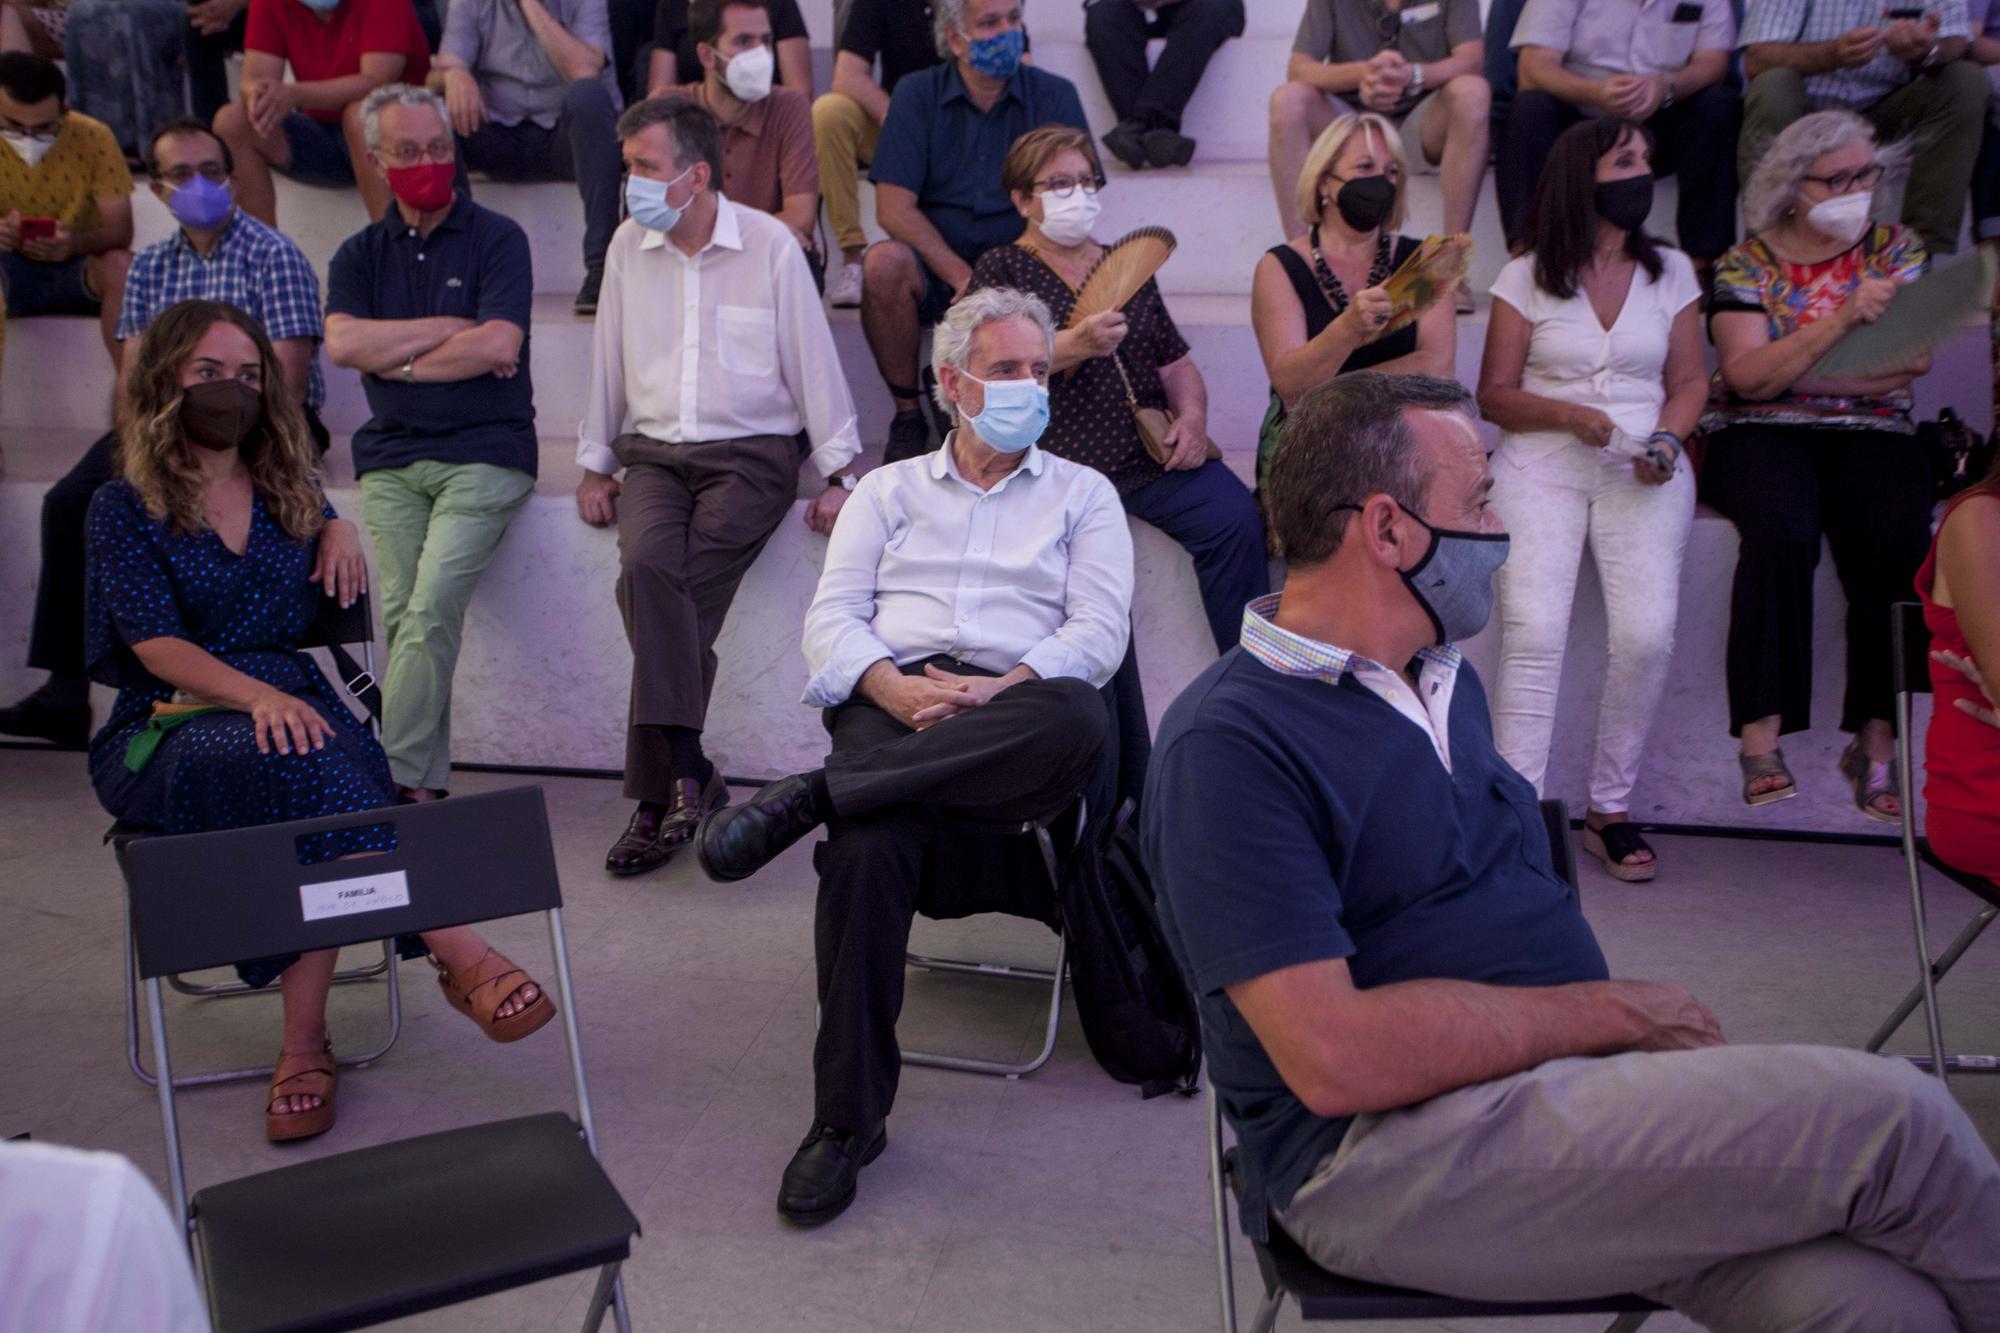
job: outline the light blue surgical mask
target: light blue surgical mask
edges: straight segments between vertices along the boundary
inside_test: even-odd
[[[1025,29],[1012,28],[1006,31],[970,42],[967,58],[969,64],[980,73],[995,79],[1009,80],[1020,70],[1025,48]]]
[[[301,0],[299,1],[314,12],[325,13],[337,9],[342,0]]]
[[[644,228],[663,233],[670,232],[682,217],[688,205],[673,206],[666,199],[669,188],[683,180],[695,168],[691,166],[671,181],[663,182],[633,174],[627,177],[625,200],[628,214]]]
[[[965,418],[965,422],[987,446],[1001,453],[1017,453],[1037,442],[1047,427],[1050,417],[1050,398],[1048,388],[1033,378],[987,381],[965,374],[964,378],[984,386],[984,402],[982,412]]]

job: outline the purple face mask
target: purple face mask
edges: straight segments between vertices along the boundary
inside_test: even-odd
[[[219,226],[228,219],[235,205],[232,193],[228,185],[209,180],[206,176],[197,174],[185,184],[172,190],[166,201],[170,211],[184,225],[195,230],[206,230]]]

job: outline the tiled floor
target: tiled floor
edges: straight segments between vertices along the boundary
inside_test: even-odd
[[[1070,1018],[1051,1064],[1019,1083],[925,1069],[906,1070],[888,1152],[863,1175],[860,1201],[839,1221],[811,1233],[789,1230],[772,1211],[778,1174],[810,1120],[812,882],[803,846],[745,885],[711,886],[686,862],[636,882],[606,878],[600,858],[625,816],[613,784],[575,779],[548,781],[592,1092],[611,1173],[646,1227],[626,1273],[636,1326],[646,1330],[1146,1330],[1215,1328],[1214,1268],[1202,1170],[1200,1105],[1176,1100],[1143,1101],[1096,1070]],[[1688,983],[1739,1039],[1860,1044],[1908,982],[1910,953],[1898,862],[1891,850],[1699,839],[1662,840],[1663,877],[1650,887],[1619,886],[1586,864],[1585,902],[1617,972]],[[118,974],[120,891],[80,757],[0,750],[0,1132],[125,1152],[159,1180],[161,1144],[153,1095],[124,1070]],[[322,1139],[280,1150],[263,1143],[258,1085],[191,1091],[180,1100],[190,1179],[195,1185],[369,1142],[565,1104],[568,1078],[555,1028],[515,1047],[484,1043],[431,990],[427,968],[405,965],[405,1034],[387,1060],[342,1082],[339,1126]],[[1031,1050],[1039,1035],[1030,988],[974,979],[915,977],[910,987],[905,1039],[935,1049]],[[179,1066],[269,1058],[275,1040],[275,1000],[176,1001],[171,1017]],[[589,1292],[578,1276],[409,1322],[412,1328],[492,1331],[574,1328]],[[2000,1050],[2000,932],[1951,978],[1950,1032],[1959,1048]],[[984,921],[927,929],[930,942],[980,935],[974,947],[996,955],[1048,956],[1053,941],[1038,927]],[[380,983],[337,992],[334,1035],[352,1049],[379,1023]],[[547,976],[545,944],[535,923],[515,921],[490,932],[518,960]],[[1961,1080],[1961,1094],[1990,1140],[2000,1140],[2000,1081]],[[1952,929],[1970,912],[1951,891],[1937,892],[1933,918]],[[520,780],[460,774],[459,790],[491,790]],[[1255,1270],[1239,1261],[1240,1298],[1248,1312]],[[1581,1331],[1604,1322],[1572,1319],[1533,1327]]]

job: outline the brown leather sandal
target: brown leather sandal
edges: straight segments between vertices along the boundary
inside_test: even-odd
[[[318,1136],[331,1128],[335,1119],[334,1095],[337,1082],[337,1065],[329,1040],[318,1053],[282,1053],[273,1072],[266,1112],[266,1138],[274,1143]],[[305,1111],[281,1113],[269,1109],[280,1097],[310,1096],[320,1098],[320,1106]]]
[[[512,1014],[501,1018],[497,1011],[509,996],[533,979],[490,946],[478,963],[463,972],[454,975],[434,955],[429,960],[437,970],[441,989],[450,1003],[475,1021],[494,1042],[514,1042],[532,1034],[554,1017],[555,1007],[545,988],[536,983],[536,999]]]

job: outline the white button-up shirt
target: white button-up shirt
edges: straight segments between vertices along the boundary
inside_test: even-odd
[[[577,459],[588,470],[609,475],[620,468],[610,442],[629,430],[670,444],[809,432],[812,465],[824,477],[853,460],[860,448],[854,406],[825,315],[797,239],[784,223],[719,196],[712,238],[700,252],[688,257],[664,235],[628,219],[615,232],[605,259],[586,410],[578,431]]]
[[[1134,559],[1127,520],[1115,490],[1102,474],[1029,446],[1016,470],[985,491],[963,478],[952,455],[956,431],[936,453],[876,469],[862,478],[842,509],[828,546],[822,577],[805,620],[803,650],[811,674],[804,702],[828,708],[849,700],[862,673],[883,658],[901,665],[940,654],[1001,674],[1025,663],[1042,678],[1071,677],[1105,685],[1123,660],[1130,630]]]

